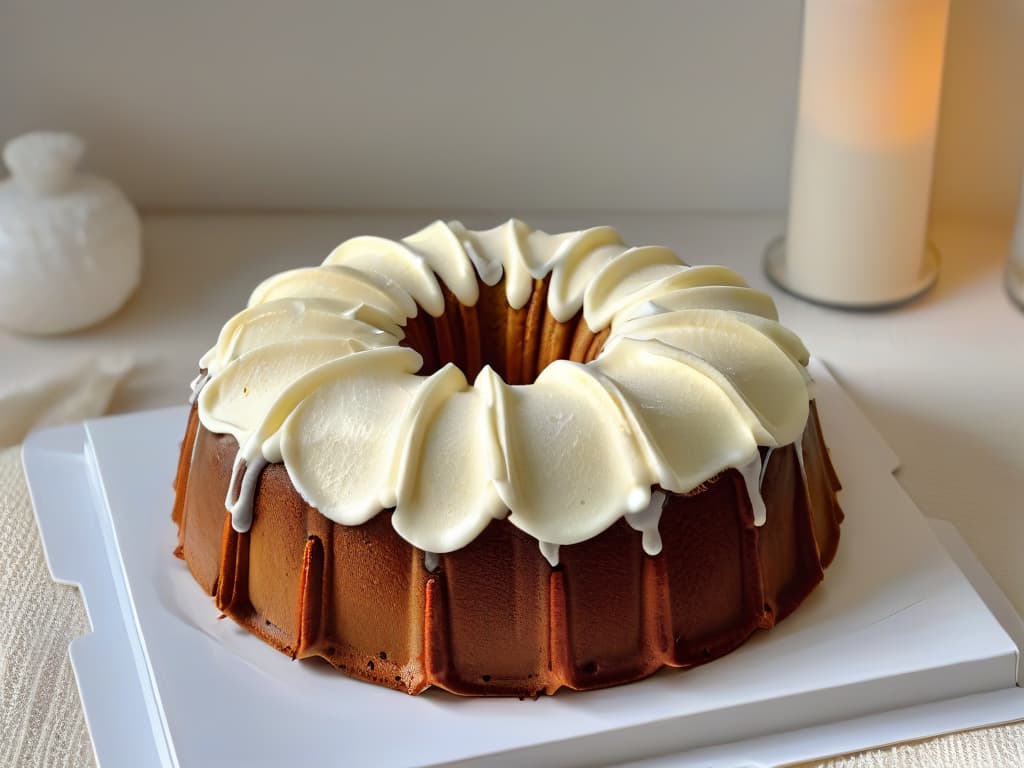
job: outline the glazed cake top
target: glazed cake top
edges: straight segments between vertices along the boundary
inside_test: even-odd
[[[216,344],[199,362],[205,372],[196,383],[200,421],[209,431],[234,435],[239,445],[227,504],[237,531],[250,528],[255,481],[266,462],[283,462],[297,491],[322,514],[343,525],[360,525],[383,509],[394,508],[393,525],[402,537],[425,552],[444,553],[466,546],[495,518],[504,518],[538,540],[549,559],[557,563],[557,547],[593,538],[621,517],[645,532],[644,549],[656,553],[661,490],[685,494],[729,467],[741,469],[759,524],[765,512],[759,496],[760,446],[782,446],[799,440],[808,417],[807,351],[797,337],[778,323],[773,301],[722,266],[688,266],[670,249],[654,246],[628,247],[610,226],[550,235],[513,220],[488,231],[470,231],[458,222],[436,222],[401,241],[359,236],[338,246],[319,267],[283,272],[257,286],[246,309],[226,323]],[[431,375],[419,375],[423,360],[415,350],[400,346],[405,323],[422,309],[436,318],[446,309],[442,284],[466,307],[478,302],[481,282],[494,287],[502,280],[509,306],[521,309],[529,300],[536,280],[550,274],[547,309],[561,323],[581,314],[590,331],[611,330],[599,356],[587,363],[555,360],[530,384],[509,385],[488,365],[471,382],[450,362]]]

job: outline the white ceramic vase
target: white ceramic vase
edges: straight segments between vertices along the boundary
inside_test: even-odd
[[[110,181],[94,176],[76,173],[76,165],[85,150],[82,140],[68,133],[36,132],[20,136],[6,143],[2,156],[12,176],[0,182],[0,328],[27,334],[56,334],[87,327],[115,313],[138,287],[141,271],[141,227],[137,213],[122,192]]]

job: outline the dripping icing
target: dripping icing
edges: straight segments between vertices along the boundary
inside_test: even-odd
[[[425,569],[429,572],[433,573],[439,567],[440,559],[439,554],[425,550],[423,553],[424,558],[423,560]]]
[[[800,473],[804,486],[807,486],[807,477],[803,447],[803,443],[802,438],[794,442],[794,447],[797,461]]]
[[[764,482],[768,466],[775,450],[773,447],[769,447],[766,452],[762,460],[762,463],[758,479],[758,487],[763,489]]]
[[[750,501],[755,526],[763,526],[766,520],[766,509],[760,488],[760,480],[762,469],[762,462],[760,453],[758,449],[751,460],[738,469],[742,475],[746,485],[746,490]]]
[[[211,372],[208,370],[198,374],[190,383],[190,395],[188,399],[188,404],[192,405],[196,403],[203,389],[212,377]]]
[[[233,529],[240,533],[248,532],[252,523],[254,499],[258,479],[268,463],[262,452],[257,447],[255,451],[249,447],[253,441],[250,439],[246,444],[248,450],[239,450],[234,459],[225,506],[231,516]]]
[[[626,513],[625,518],[630,527],[642,533],[642,545],[645,553],[650,556],[657,556],[662,550],[662,541],[659,529],[660,520],[667,496],[663,491],[655,490],[651,495],[650,502],[646,508],[638,512]]]
[[[552,568],[557,567],[559,563],[559,553],[560,545],[543,541],[539,541],[539,549]]]
[[[503,268],[501,262],[496,260],[492,261],[485,258],[479,254],[471,240],[466,239],[461,242],[464,249],[471,263],[475,269],[481,281],[485,284],[492,287],[502,280]]]

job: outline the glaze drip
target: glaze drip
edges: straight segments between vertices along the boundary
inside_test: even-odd
[[[541,552],[552,568],[557,567],[559,563],[559,545],[543,541],[539,541],[539,547]]]
[[[423,551],[424,559],[424,566],[427,571],[432,573],[436,571],[440,563],[440,559],[438,554],[427,551]]]
[[[770,461],[775,450],[776,449],[772,447],[767,448],[762,460],[762,463],[758,479],[758,489],[763,488],[766,474]],[[794,443],[796,446],[798,443]]]
[[[760,527],[766,522],[766,509],[760,486],[762,474],[762,462],[759,450],[751,460],[738,469],[743,477],[753,513],[754,525]]]
[[[806,485],[807,481],[807,474],[805,464],[805,459],[802,440],[799,440],[794,443],[795,452],[800,473],[802,482]]]
[[[268,462],[259,452],[240,450],[234,460],[225,506],[231,517],[233,529],[239,532],[247,532],[251,526],[255,490],[260,475]]]
[[[655,556],[661,553],[662,543],[659,527],[661,516],[667,498],[663,491],[655,491],[651,496],[649,505],[643,511],[632,513],[628,513],[624,516],[626,521],[633,529],[642,532],[642,545],[646,555]]]
[[[209,381],[211,377],[209,371],[205,371],[198,374],[190,383],[190,395],[187,401],[189,405],[195,404],[201,394],[202,390]]]

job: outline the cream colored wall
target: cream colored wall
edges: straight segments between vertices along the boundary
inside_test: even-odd
[[[119,179],[134,197],[150,208],[487,208],[516,211],[540,208],[783,209],[787,201],[801,12],[799,0],[633,0],[371,2],[192,0],[173,2],[9,0],[0,11],[0,136],[42,126],[70,127],[90,139],[89,164]],[[1013,209],[1024,152],[1023,1],[1019,0],[954,0],[934,202],[940,211],[1005,216]]]

